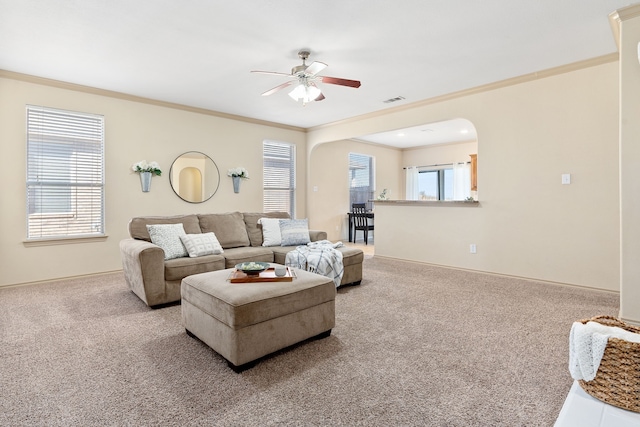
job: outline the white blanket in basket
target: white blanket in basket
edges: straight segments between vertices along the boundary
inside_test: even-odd
[[[570,343],[569,370],[573,379],[580,380],[590,381],[594,379],[596,375],[609,338],[617,338],[632,342],[640,343],[640,334],[630,332],[618,327],[614,327],[603,325],[597,322],[590,321],[585,324],[578,322],[573,323],[570,334]]]
[[[344,272],[342,252],[338,251],[336,248],[343,246],[342,242],[333,243],[327,240],[307,243],[307,246],[299,246],[295,249],[287,253],[285,263],[288,266],[302,269],[325,276],[333,280],[336,287],[340,285]]]

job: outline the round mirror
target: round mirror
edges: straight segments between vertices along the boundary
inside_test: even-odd
[[[191,203],[201,203],[207,201],[217,192],[220,181],[220,174],[217,166],[211,158],[200,152],[191,151],[184,153],[175,159],[171,167],[169,176],[171,185],[175,193],[182,199]]]

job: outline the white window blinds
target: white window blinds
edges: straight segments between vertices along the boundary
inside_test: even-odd
[[[27,239],[42,239],[104,235],[104,120],[103,116],[32,106],[27,106]]]
[[[263,207],[265,212],[283,211],[288,212],[292,218],[295,218],[295,189],[296,185],[295,176],[295,145],[287,143],[268,141],[263,141],[263,180],[264,184]]]

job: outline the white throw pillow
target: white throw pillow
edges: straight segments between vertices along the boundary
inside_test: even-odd
[[[182,222],[176,224],[163,224],[145,225],[148,231],[152,242],[163,249],[164,253],[164,259],[167,260],[175,258],[185,257],[187,256],[187,252],[179,236],[186,235]]]
[[[281,242],[281,246],[290,246],[305,245],[310,242],[310,238],[308,226],[308,219],[281,219],[280,222]]]
[[[276,218],[259,218],[258,223],[262,225],[263,241],[262,246],[266,247],[271,246],[280,246],[281,242],[280,219]]]
[[[207,232],[209,233],[193,234],[186,234],[180,237],[180,238],[186,249],[190,257],[197,257],[214,254],[223,254],[223,249],[213,232]]]

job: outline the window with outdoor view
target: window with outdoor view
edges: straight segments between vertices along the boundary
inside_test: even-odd
[[[470,196],[470,169],[469,164],[463,163],[456,163],[446,167],[441,167],[421,168],[418,173],[418,200],[437,201],[442,201],[463,200]]]
[[[355,203],[365,203],[368,211],[373,209],[371,200],[374,198],[375,186],[374,163],[374,158],[371,156],[353,153],[349,153],[349,173],[350,207]]]

